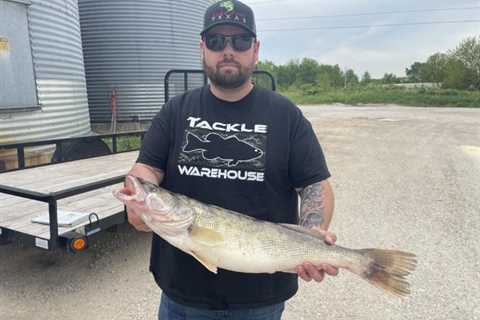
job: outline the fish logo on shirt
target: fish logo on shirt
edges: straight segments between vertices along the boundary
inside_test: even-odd
[[[186,136],[186,144],[182,150],[185,152],[201,151],[204,159],[209,160],[214,160],[218,159],[226,161],[229,167],[236,166],[241,162],[248,162],[260,158],[264,153],[262,150],[242,140],[238,139],[238,137],[234,135],[225,137],[215,133],[210,133],[202,139],[189,131]]]

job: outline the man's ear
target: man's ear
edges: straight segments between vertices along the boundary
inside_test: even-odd
[[[205,44],[203,40],[200,40],[199,44],[200,52],[200,57],[203,61],[205,46]]]
[[[255,59],[255,63],[258,63],[259,59],[259,52],[260,46],[260,42],[257,40],[254,44],[254,51]]]

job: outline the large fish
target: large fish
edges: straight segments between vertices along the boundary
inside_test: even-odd
[[[217,273],[217,268],[246,273],[294,272],[295,267],[306,261],[319,265],[324,263],[348,270],[358,275],[372,284],[398,296],[404,296],[410,293],[409,285],[405,277],[415,269],[416,261],[414,254],[400,251],[375,249],[351,249],[335,245],[327,245],[319,234],[297,225],[281,224],[258,220],[242,214],[216,206],[205,204],[183,195],[173,193],[130,175],[126,177],[131,183],[133,190],[122,189],[114,192],[115,197],[136,210],[144,222],[156,233],[175,247],[192,256],[213,273]]]

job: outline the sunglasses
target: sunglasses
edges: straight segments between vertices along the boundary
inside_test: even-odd
[[[227,42],[230,42],[232,48],[236,51],[240,51],[240,52],[249,50],[251,48],[254,38],[254,37],[248,34],[240,34],[236,35],[226,36],[222,34],[205,34],[204,39],[206,46],[209,50],[218,52],[223,50],[227,47]]]

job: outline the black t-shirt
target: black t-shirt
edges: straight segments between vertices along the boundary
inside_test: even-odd
[[[162,187],[207,203],[230,209],[260,219],[281,223],[298,223],[298,197],[295,190],[326,179],[330,176],[323,153],[310,124],[304,117],[299,109],[287,99],[271,91],[255,87],[246,97],[234,103],[221,100],[214,96],[208,86],[187,92],[170,100],[155,117],[146,135],[137,161],[163,170],[165,174]],[[274,304],[287,300],[297,292],[297,275],[278,272],[274,274],[254,274],[240,273],[219,269],[217,274],[211,273],[192,257],[175,248],[154,233],[153,237],[150,268],[157,283],[170,298],[179,303],[195,307],[211,309],[246,308]]]

